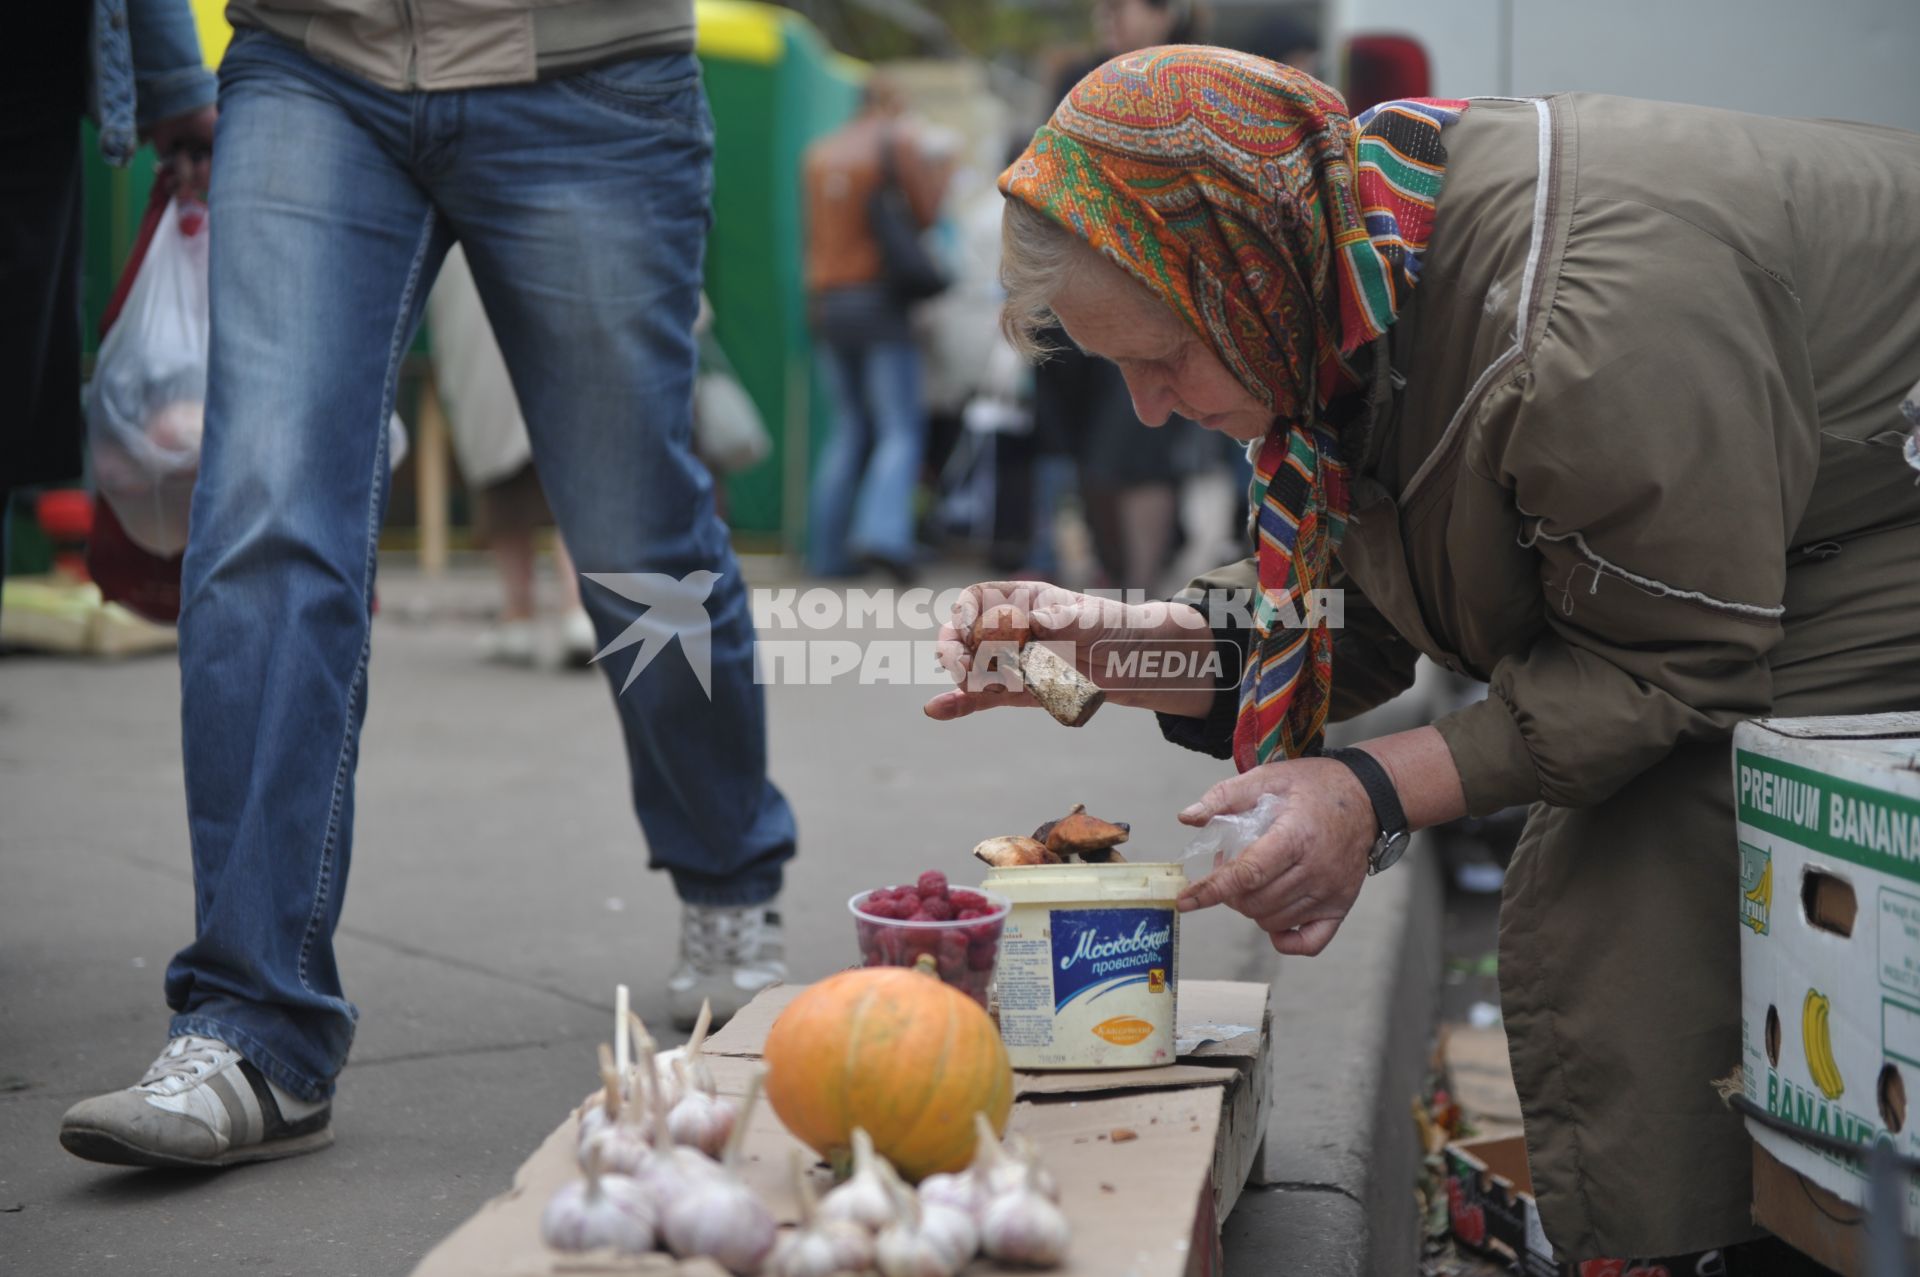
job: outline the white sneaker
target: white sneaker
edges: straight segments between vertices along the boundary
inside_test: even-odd
[[[703,1002],[711,1002],[715,1028],[729,1019],[762,990],[787,978],[782,923],[772,902],[748,907],[721,907],[684,904],[679,962],[668,983],[671,1018],[676,1028],[687,1031],[695,1025]]]
[[[331,1144],[330,1102],[302,1102],[274,1086],[236,1051],[219,1040],[191,1035],[173,1038],[136,1086],[81,1101],[68,1110],[61,1123],[60,1142],[69,1152],[88,1160],[118,1165],[184,1168],[213,1168],[286,1157],[319,1150]]]
[[[561,624],[563,659],[564,665],[570,668],[588,668],[599,646],[592,622],[587,612],[580,607],[566,613]]]
[[[538,641],[535,623],[527,618],[494,623],[480,633],[475,642],[476,649],[482,659],[495,663],[516,666],[529,667],[536,664]]]

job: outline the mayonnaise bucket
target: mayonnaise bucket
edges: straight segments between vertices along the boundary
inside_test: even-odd
[[[992,869],[982,886],[1013,901],[1001,939],[995,977],[1001,1035],[1014,1068],[1031,1070],[1153,1067],[1174,1063],[1178,915],[1174,901],[1188,882],[1180,864],[1074,864]]]

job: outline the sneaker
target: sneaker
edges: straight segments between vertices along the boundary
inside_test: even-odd
[[[535,623],[527,618],[497,622],[488,626],[475,639],[475,650],[484,661],[518,667],[530,667],[536,664],[538,653],[538,637]]]
[[[69,1152],[87,1160],[117,1165],[179,1168],[216,1168],[316,1151],[331,1144],[330,1102],[300,1102],[270,1084],[258,1070],[222,1041],[192,1035],[173,1038],[136,1086],[78,1102],[62,1119],[60,1142]]]
[[[573,609],[563,617],[561,627],[564,665],[569,668],[584,669],[590,666],[599,646],[591,619],[584,609]]]
[[[718,907],[684,904],[679,962],[668,983],[671,1018],[676,1028],[689,1031],[696,1022],[703,1002],[711,1002],[714,1028],[728,1020],[762,990],[787,978],[781,917],[770,904],[741,907]]]

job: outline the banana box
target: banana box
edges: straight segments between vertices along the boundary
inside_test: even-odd
[[[1865,1206],[1868,1191],[1867,1150],[1883,1141],[1907,1159],[1920,1159],[1920,713],[1757,721],[1739,725],[1733,739],[1740,868],[1738,910],[1742,963],[1744,1111],[1751,1134],[1777,1161],[1855,1206]],[[1906,1174],[1901,1188],[1906,1232],[1920,1236],[1920,1175]]]

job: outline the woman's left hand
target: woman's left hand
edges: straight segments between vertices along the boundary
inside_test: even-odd
[[[1319,757],[1269,763],[1214,785],[1201,800],[1180,813],[1181,822],[1199,827],[1215,816],[1252,809],[1263,794],[1277,794],[1284,802],[1270,827],[1237,858],[1191,886],[1179,898],[1182,912],[1224,904],[1257,923],[1281,954],[1314,956],[1325,950],[1355,902],[1368,870],[1370,852],[1379,834],[1372,806],[1356,775],[1343,764]]]

